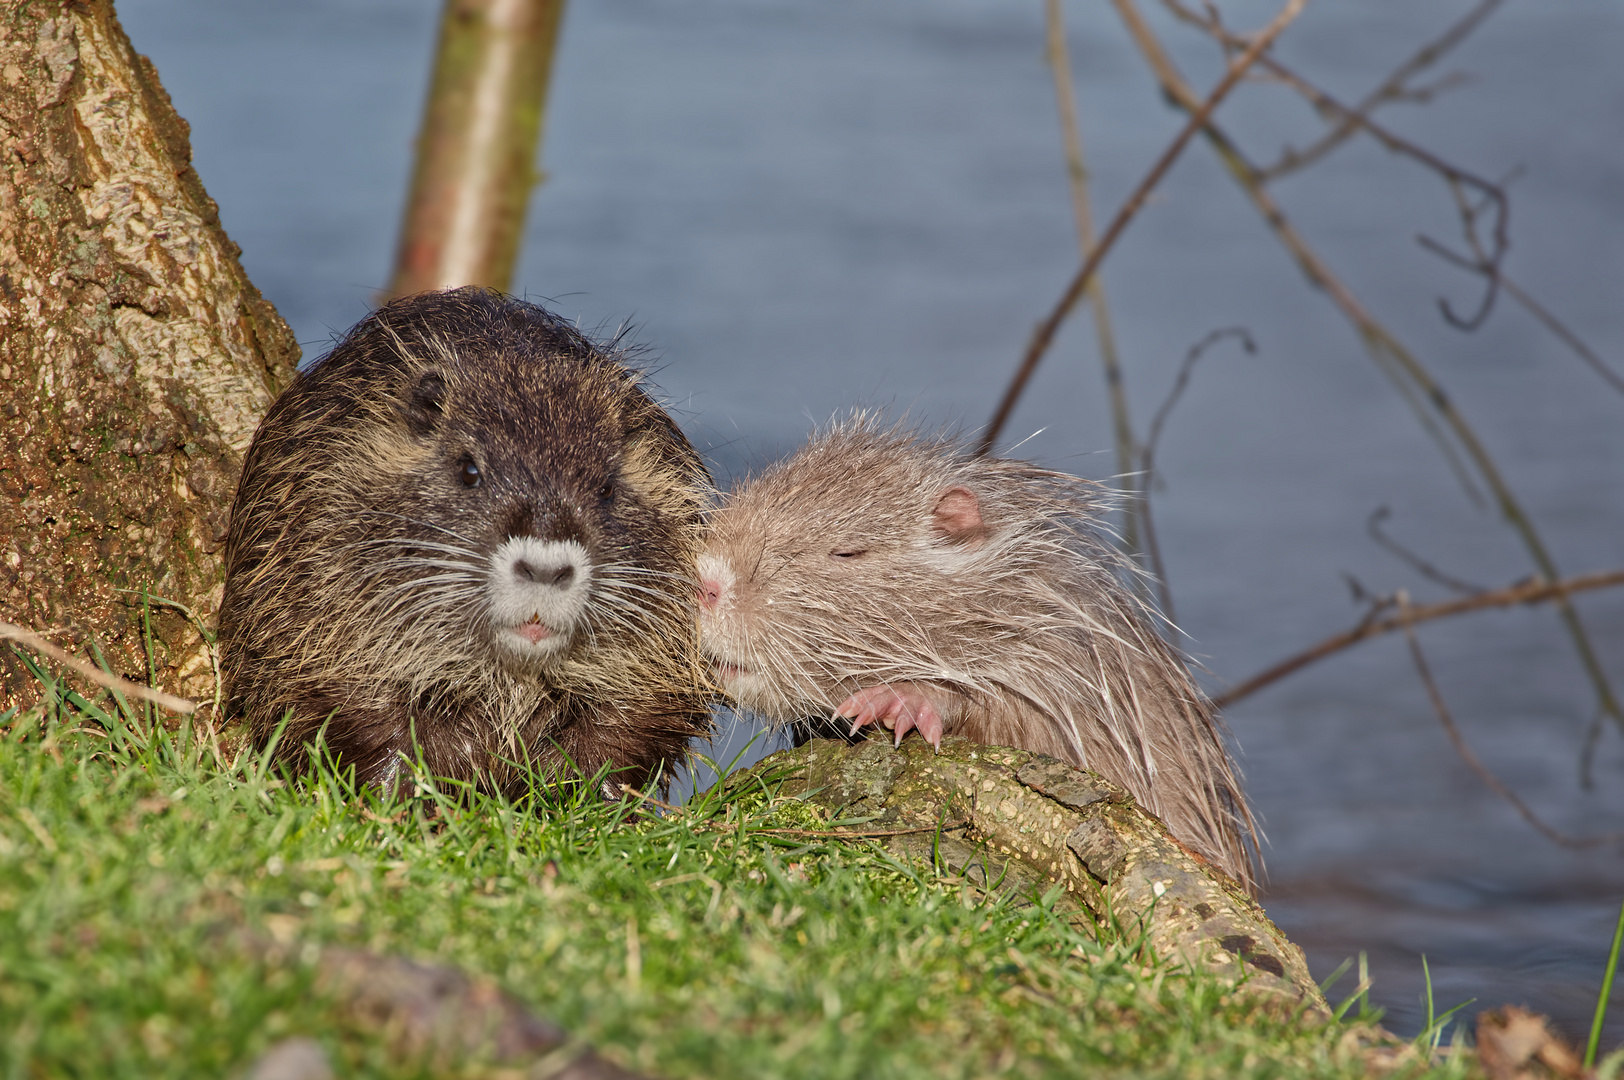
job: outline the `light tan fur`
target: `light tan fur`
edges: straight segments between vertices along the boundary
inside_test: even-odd
[[[1180,658],[1155,630],[1155,616],[1123,582],[1131,568],[1097,532],[1108,499],[1100,485],[1020,461],[971,457],[955,439],[890,428],[861,413],[818,436],[800,452],[740,486],[713,515],[699,570],[720,592],[701,611],[701,643],[719,667],[744,669],[728,682],[738,704],[780,723],[830,713],[851,694],[876,685],[915,686],[939,704],[946,733],[1042,752],[1098,772],[1122,785],[1188,846],[1252,889],[1256,832],[1212,709]],[[941,522],[978,524],[956,535]]]

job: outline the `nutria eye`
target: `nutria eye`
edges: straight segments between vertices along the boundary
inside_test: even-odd
[[[598,498],[602,501],[606,502],[612,500],[616,492],[616,483],[614,478],[607,479],[598,493]]]
[[[459,469],[459,479],[464,486],[471,488],[477,488],[482,482],[483,478],[481,470],[471,459],[463,459]]]
[[[866,554],[866,549],[837,549],[830,552],[831,557],[838,559],[854,559]]]

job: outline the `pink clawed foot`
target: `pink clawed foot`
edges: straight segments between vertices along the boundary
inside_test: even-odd
[[[853,718],[850,734],[855,735],[864,724],[879,723],[895,731],[895,744],[899,745],[907,731],[916,730],[939,751],[943,731],[943,722],[936,708],[924,694],[911,687],[894,688],[888,684],[857,691],[836,707],[834,715]]]

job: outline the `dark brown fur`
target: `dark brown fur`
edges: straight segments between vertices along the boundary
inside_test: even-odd
[[[664,775],[692,737],[708,731],[707,691],[694,633],[693,572],[707,474],[691,446],[615,351],[599,347],[542,308],[486,290],[466,288],[394,300],[361,322],[275,402],[256,434],[232,511],[221,632],[229,712],[245,720],[255,744],[300,769],[319,732],[331,756],[365,782],[387,785],[420,753],[429,773],[516,794],[530,766],[550,777],[614,766],[606,792]],[[530,596],[544,594],[537,611],[567,610],[561,630],[530,614]],[[526,552],[563,560],[538,577]]]

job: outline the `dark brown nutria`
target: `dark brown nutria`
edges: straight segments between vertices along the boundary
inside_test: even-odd
[[[1102,488],[1088,481],[1023,462],[970,456],[954,439],[921,435],[858,415],[736,489],[714,515],[701,559],[701,641],[728,693],[739,705],[783,724],[813,714],[883,724],[900,737],[911,728],[938,745],[943,733],[1038,751],[1098,772],[1124,786],[1145,809],[1162,817],[1175,837],[1251,889],[1256,833],[1211,706],[1154,626],[1155,618],[1124,583],[1125,562],[1096,532],[1105,502]]]
[[[694,570],[708,475],[694,450],[615,349],[600,347],[544,309],[488,290],[470,287],[400,298],[369,315],[279,397],[260,426],[247,457],[231,517],[221,629],[228,712],[244,719],[256,745],[264,748],[283,724],[274,756],[301,768],[319,732],[331,756],[365,782],[388,787],[419,752],[429,773],[515,794],[530,768],[555,778],[614,766],[606,794],[665,775],[691,737],[709,731],[707,683],[695,636]]]

